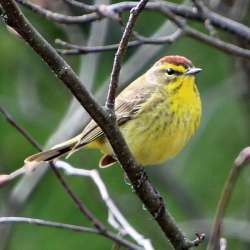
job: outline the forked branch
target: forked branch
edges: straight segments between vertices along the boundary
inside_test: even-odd
[[[206,14],[207,15],[203,15],[197,8],[193,8],[193,6],[188,6],[177,4],[171,2],[165,1],[157,1],[153,2],[149,2],[145,7],[145,10],[158,12],[163,15],[166,15],[166,9],[170,10],[173,13],[178,16],[183,17],[187,19],[205,23],[204,22],[209,18],[211,25],[222,30],[230,33],[237,37],[246,41],[250,42],[250,29],[245,25],[229,18],[223,16],[207,8],[203,3],[202,7]],[[112,14],[120,14],[129,11],[136,6],[136,2],[128,1],[127,3],[126,1],[110,5],[105,6],[106,12],[110,14],[105,16],[105,13],[101,15],[99,11],[97,6],[88,6],[88,8],[93,8],[92,12],[78,16],[69,16],[47,10],[37,5],[26,0],[17,0],[15,1],[23,5],[37,13],[42,16],[52,21],[67,24],[77,24],[97,21],[104,18],[110,18],[115,19],[115,16],[112,16]],[[73,3],[73,0],[66,0],[69,2]]]

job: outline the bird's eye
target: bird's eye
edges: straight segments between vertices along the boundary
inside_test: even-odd
[[[168,75],[172,75],[176,72],[171,68],[167,68],[166,71],[166,72]]]

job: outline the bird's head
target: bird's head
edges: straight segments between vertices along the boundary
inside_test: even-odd
[[[146,76],[148,77],[151,82],[159,84],[163,84],[163,85],[175,83],[179,80],[181,80],[187,78],[193,78],[194,80],[195,75],[201,71],[201,69],[199,68],[194,67],[191,61],[183,56],[172,55],[170,56],[166,56],[158,60],[148,71]]]

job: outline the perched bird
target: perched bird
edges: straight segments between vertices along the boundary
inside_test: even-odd
[[[131,151],[138,163],[144,166],[157,164],[167,160],[175,156],[186,144],[197,129],[200,123],[201,111],[201,102],[198,90],[195,81],[195,76],[202,69],[194,67],[191,61],[184,57],[174,55],[172,56],[166,56],[157,61],[147,72],[134,81],[119,94],[115,100],[115,111],[119,127]],[[25,161],[25,163],[46,161],[50,161],[66,154],[74,152],[82,148],[89,148],[98,149],[104,154],[99,163],[99,167],[107,167],[113,165],[117,160],[109,143],[103,132],[93,119],[84,129],[81,134],[48,150],[28,157]]]

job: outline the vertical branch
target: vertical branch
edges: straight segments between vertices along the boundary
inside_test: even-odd
[[[231,170],[226,181],[219,201],[216,212],[214,222],[211,233],[210,239],[208,245],[207,250],[215,250],[220,249],[220,239],[222,235],[222,224],[225,213],[226,208],[227,208],[233,191],[242,169],[249,162],[250,158],[250,147],[246,147],[248,148],[243,149],[235,160],[234,165]]]
[[[119,79],[119,75],[121,67],[122,59],[126,51],[129,40],[134,26],[137,18],[140,13],[143,9],[148,1],[149,0],[141,0],[136,7],[135,7],[131,9],[129,18],[124,31],[115,56],[112,70],[111,74],[111,78],[106,102],[106,107],[111,110],[113,110],[114,109],[116,90],[118,86]]]

